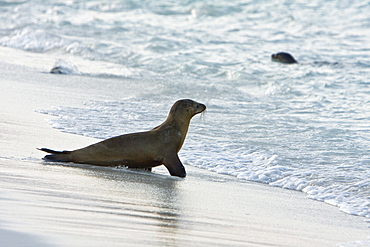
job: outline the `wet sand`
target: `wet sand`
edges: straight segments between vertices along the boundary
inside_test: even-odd
[[[220,175],[186,165],[188,176],[184,179],[170,177],[163,167],[156,168],[153,173],[129,170],[78,165],[52,165],[42,162],[43,153],[36,147],[47,147],[55,149],[74,149],[99,141],[95,139],[63,133],[51,127],[45,120],[48,116],[35,112],[36,109],[49,109],[53,106],[81,106],[84,100],[110,99],[121,95],[115,94],[122,85],[122,80],[48,74],[48,67],[44,64],[32,66],[19,66],[3,57],[0,61],[1,86],[0,134],[0,246],[293,246],[336,246],[340,243],[369,240],[370,231],[363,218],[342,213],[335,207],[305,198],[303,193],[271,187],[263,184],[244,182],[230,176]],[[125,90],[135,89],[141,85],[126,80]],[[100,90],[101,85],[110,85],[112,93]]]

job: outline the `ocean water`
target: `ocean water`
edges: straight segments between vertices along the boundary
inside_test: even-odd
[[[151,129],[164,120],[172,103],[181,98],[190,98],[207,105],[206,115],[194,117],[184,146],[179,154],[184,164],[199,167],[213,172],[235,176],[242,180],[254,181],[306,193],[309,198],[329,203],[350,214],[370,218],[370,23],[370,2],[357,0],[347,1],[322,0],[308,1],[239,0],[235,1],[189,1],[67,0],[42,1],[38,0],[4,1],[0,2],[0,45],[59,58],[54,63],[72,76],[104,77],[122,81],[124,85],[138,80],[143,86],[139,91],[128,90],[121,99],[85,101],[83,107],[55,106],[48,109],[36,109],[39,113],[50,114],[50,124],[61,131],[105,139],[112,136]],[[291,52],[300,64],[287,65],[271,62],[270,55],[282,51]],[[94,69],[76,65],[81,60]],[[113,90],[103,84],[101,90]]]

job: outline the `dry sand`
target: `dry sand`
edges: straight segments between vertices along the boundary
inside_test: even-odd
[[[241,181],[235,178],[216,174],[186,165],[188,177],[184,179],[170,177],[164,168],[155,168],[154,173],[88,166],[48,165],[42,162],[43,153],[36,150],[37,146],[59,149],[72,149],[95,143],[96,139],[63,133],[51,127],[45,120],[46,116],[36,112],[35,109],[49,109],[53,106],[80,106],[84,100],[101,98],[109,99],[112,95],[100,95],[98,85],[109,85],[114,88],[123,83],[117,79],[92,78],[77,76],[53,75],[47,73],[47,65],[21,66],[10,60],[9,49],[0,63],[1,84],[0,103],[0,246],[293,246],[338,246],[354,246],[343,242],[363,241],[361,247],[366,245],[370,231],[363,218],[342,213],[336,208],[323,203],[307,199],[303,193],[271,187],[266,185]],[[136,87],[138,83],[132,83],[126,88]],[[34,57],[35,63],[40,62]]]

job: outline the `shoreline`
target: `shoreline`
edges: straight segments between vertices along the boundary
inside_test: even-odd
[[[1,150],[0,161],[2,167],[0,171],[0,236],[8,236],[0,239],[10,245],[20,246],[16,241],[25,240],[33,246],[122,246],[122,242],[130,246],[315,246],[346,246],[345,242],[361,241],[362,246],[368,246],[369,229],[363,218],[345,214],[333,206],[306,198],[303,193],[240,180],[230,176],[217,174],[184,164],[189,175],[186,179],[171,178],[163,167],[154,168],[154,174],[123,169],[102,168],[89,166],[49,165],[42,162],[43,152],[36,150],[39,146],[60,149],[74,149],[94,143],[97,139],[64,133],[52,128],[45,121],[45,115],[34,111],[38,109],[47,109],[53,106],[81,106],[84,100],[100,98],[108,99],[112,96],[99,92],[99,85],[106,83],[119,88],[118,79],[94,78],[76,76],[54,75],[47,73],[41,57],[36,69],[7,62],[5,57],[0,63],[0,71],[3,76],[2,83],[0,119]],[[11,53],[11,49],[0,48],[0,51]],[[33,54],[18,52],[18,56]],[[9,237],[8,230],[14,232]]]

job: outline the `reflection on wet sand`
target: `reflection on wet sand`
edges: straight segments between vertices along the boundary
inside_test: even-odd
[[[44,165],[21,162],[14,162],[18,164],[9,164],[7,173],[0,173],[0,177],[3,183],[9,178],[9,185],[16,191],[19,196],[10,200],[2,199],[14,205],[6,208],[11,208],[15,211],[7,214],[12,215],[17,215],[22,222],[33,226],[36,221],[38,226],[32,228],[37,232],[46,231],[53,235],[73,234],[83,242],[91,241],[98,245],[107,238],[111,238],[109,242],[134,242],[158,245],[170,245],[174,244],[178,229],[178,220],[181,214],[181,199],[178,194],[177,184],[182,182],[180,179],[158,174],[123,169],[77,166]],[[7,176],[11,173],[11,179]]]
[[[181,206],[181,199],[178,191],[177,184],[182,182],[180,178],[170,177],[166,175],[154,174],[150,172],[126,169],[122,170],[107,168],[97,168],[93,170],[86,170],[87,175],[96,177],[105,181],[111,193],[112,200],[109,204],[116,203],[123,206],[117,209],[121,211],[117,216],[123,216],[133,218],[130,227],[135,228],[134,224],[150,226],[150,230],[158,234],[158,241],[165,246],[173,246],[176,242],[175,238],[179,225],[179,219],[182,213]],[[137,230],[141,230],[139,225]]]
[[[46,237],[45,242],[57,243],[58,246],[222,246],[269,246],[273,244],[281,246],[299,246],[304,242],[308,246],[332,246],[332,229],[335,228],[344,238],[349,231],[351,236],[357,232],[360,236],[362,232],[345,226],[338,228],[343,222],[343,215],[329,206],[303,198],[299,200],[299,192],[281,190],[249,183],[243,184],[228,176],[220,176],[195,168],[187,167],[191,175],[184,179],[176,178],[156,173],[134,171],[125,169],[104,168],[88,166],[62,165],[49,165],[29,160],[1,159],[0,180],[0,217],[7,222],[1,224],[8,229],[13,229],[33,235]],[[328,222],[322,217],[316,217],[320,214],[328,217],[332,220],[328,231]],[[318,237],[318,226],[322,237]]]

